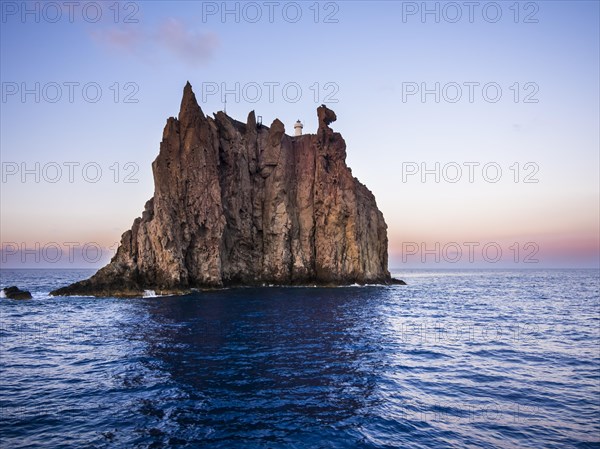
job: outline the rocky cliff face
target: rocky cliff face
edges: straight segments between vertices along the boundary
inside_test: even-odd
[[[392,283],[387,267],[387,227],[372,193],[354,177],[345,162],[346,146],[341,135],[332,131],[329,126],[336,118],[335,113],[324,106],[318,108],[319,127],[316,135],[287,136],[282,121],[276,119],[270,127],[257,126],[254,112],[249,113],[246,124],[234,120],[221,111],[211,118],[204,115],[188,82],[185,87],[178,119],[170,117],[164,129],[159,155],[153,163],[155,196],[146,203],[144,212],[122,236],[121,243],[112,261],[91,278],[54,291],[54,295],[136,296],[148,288],[163,293],[183,292],[192,288],[218,287],[234,285]]]

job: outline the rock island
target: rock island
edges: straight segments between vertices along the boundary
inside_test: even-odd
[[[178,118],[169,118],[164,129],[159,153],[152,165],[155,187],[154,195],[146,204],[143,213],[122,236],[120,245],[110,263],[90,278],[53,291],[52,295],[141,296],[145,290],[153,290],[158,294],[179,294],[195,289],[263,285],[317,285],[380,284],[403,283],[391,278],[388,270],[387,225],[371,191],[355,178],[346,163],[346,144],[341,135],[330,128],[337,115],[323,104],[317,110],[319,127],[316,134],[309,134],[287,135],[283,123],[276,118],[269,128],[258,123],[254,112],[250,112],[245,123],[234,120],[223,112],[214,113],[214,117],[204,116],[189,82],[185,86]]]

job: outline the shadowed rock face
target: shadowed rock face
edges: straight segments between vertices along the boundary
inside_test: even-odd
[[[193,288],[206,288],[236,285],[389,283],[393,282],[387,269],[387,226],[371,192],[354,177],[345,162],[346,146],[341,135],[332,131],[328,125],[336,119],[335,113],[324,106],[318,108],[319,127],[317,135],[286,136],[283,123],[276,119],[269,128],[257,125],[254,112],[249,113],[246,124],[236,121],[219,111],[213,119],[204,115],[188,82],[184,89],[179,118],[169,118],[164,129],[159,155],[153,163],[155,196],[147,202],[141,218],[135,219],[132,228],[123,234],[119,248],[110,263],[91,278],[51,292],[56,295],[138,296],[147,288],[163,293],[181,293]]]

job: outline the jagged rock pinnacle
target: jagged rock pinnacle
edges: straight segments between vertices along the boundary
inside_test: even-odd
[[[337,120],[337,117],[334,111],[328,108],[323,104],[317,108],[317,112],[319,124],[319,129],[324,128],[328,128],[328,125]]]
[[[197,101],[191,85],[188,80],[184,88],[178,119],[182,124],[184,129],[185,128],[196,120],[205,117]]]
[[[219,111],[214,118],[205,117],[188,82],[184,88],[179,117],[167,119],[159,154],[153,164],[155,194],[146,204],[144,212],[122,236],[120,245],[112,261],[91,278],[54,291],[56,295],[137,296],[150,289],[163,294],[185,292],[192,288],[273,284],[314,284],[393,283],[387,268],[387,226],[371,192],[353,177],[345,162],[346,146],[341,135],[330,130],[327,126],[336,119],[335,113],[324,106],[318,107],[319,134],[305,134],[301,140],[287,136],[283,122],[275,118],[270,128],[257,126],[254,112],[249,113],[246,124],[234,120]]]

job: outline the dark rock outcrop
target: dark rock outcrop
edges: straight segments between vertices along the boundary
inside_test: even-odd
[[[31,292],[22,290],[15,286],[10,286],[12,287],[7,287],[1,290],[6,298],[11,299],[21,300],[26,299],[32,299]]]
[[[282,122],[276,119],[270,127],[257,126],[254,111],[249,114],[246,123],[240,123],[220,111],[212,118],[204,115],[188,82],[185,87],[178,120],[172,117],[167,120],[158,156],[153,163],[155,196],[146,203],[144,212],[122,236],[120,246],[110,263],[88,279],[54,291],[54,295],[137,296],[149,288],[159,293],[181,293],[193,288],[206,288],[239,285],[300,285],[305,284],[334,285],[360,283],[393,283],[387,268],[387,226],[371,192],[353,176],[346,164],[346,145],[341,135],[331,130],[329,124],[336,120],[335,113],[324,106],[318,107],[319,128],[316,135],[288,136]]]

